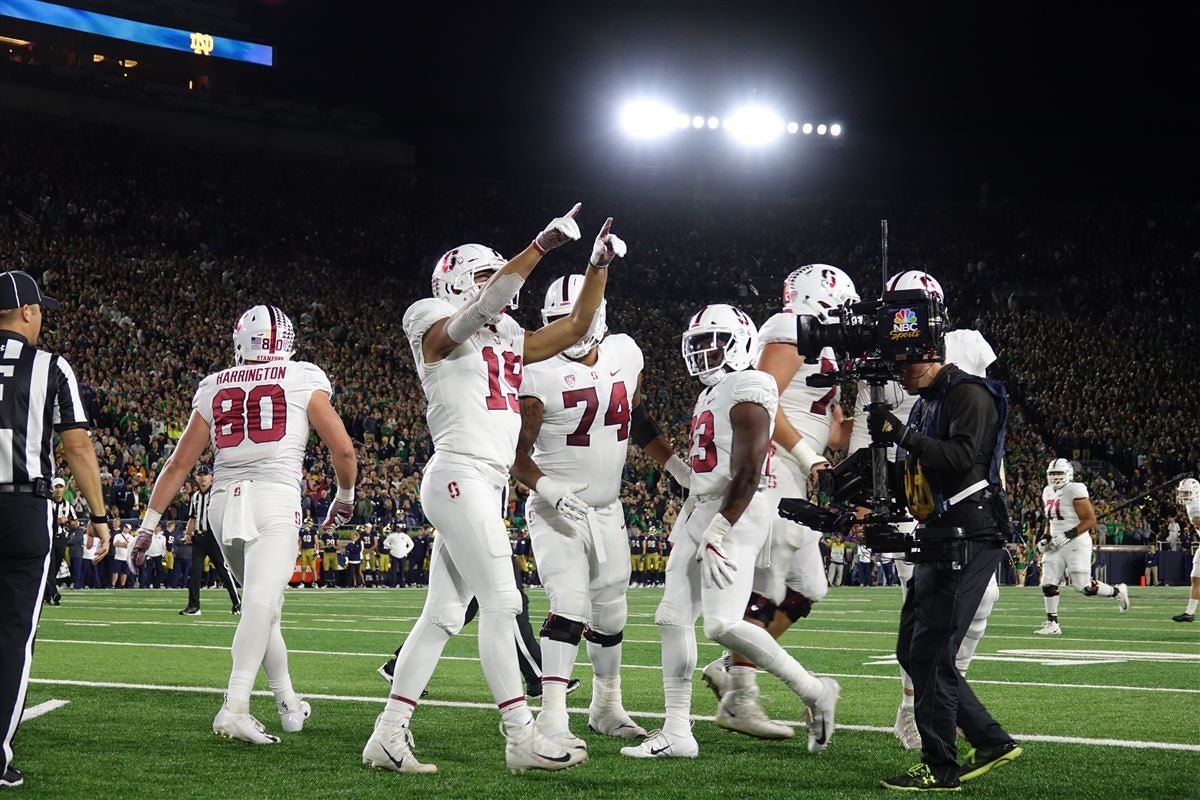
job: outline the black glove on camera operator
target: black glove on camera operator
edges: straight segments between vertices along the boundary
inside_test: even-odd
[[[907,424],[885,409],[869,412],[868,424],[873,437],[900,446],[897,460],[904,470],[903,499],[921,528],[962,528],[966,538],[964,563],[957,570],[933,563],[917,563],[902,612],[896,657],[912,678],[916,692],[915,715],[922,742],[923,761],[943,787],[958,786],[960,771],[955,747],[957,726],[977,750],[976,761],[1011,753],[1016,744],[986,710],[956,668],[954,658],[1002,556],[1010,524],[1000,478],[1007,407],[1006,391],[999,383],[970,375],[953,365],[938,362],[904,365],[904,389],[921,396]]]

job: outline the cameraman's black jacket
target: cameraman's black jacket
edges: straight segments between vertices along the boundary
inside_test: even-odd
[[[967,374],[953,364],[946,364],[928,388],[923,390],[907,421],[910,429],[898,458],[904,469],[904,494],[909,509],[924,527],[962,527],[968,539],[1004,538],[1010,524],[1001,476],[1008,406],[1006,391],[1001,383]],[[980,482],[987,484],[954,503],[950,502],[963,491]]]

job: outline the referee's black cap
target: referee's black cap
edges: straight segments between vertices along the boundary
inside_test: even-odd
[[[198,475],[212,475],[212,468],[207,464],[201,464],[196,467],[195,472]]]
[[[54,310],[60,307],[59,301],[42,294],[39,286],[36,280],[26,272],[18,270],[10,270],[0,274],[0,310],[5,310],[19,308],[25,305],[37,304],[46,309]]]

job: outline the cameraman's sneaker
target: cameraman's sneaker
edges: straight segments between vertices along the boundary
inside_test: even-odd
[[[1004,744],[989,748],[977,749],[972,749],[967,757],[960,766],[959,780],[963,782],[976,778],[995,768],[1014,761],[1023,753],[1023,749],[1012,740]]]
[[[820,697],[806,707],[806,718],[808,730],[808,741],[807,748],[810,753],[819,753],[824,751],[832,737],[835,725],[835,711],[840,692],[840,684],[831,677],[818,678],[825,688]]]
[[[23,774],[10,766],[0,778],[0,788],[15,788],[23,785]]]
[[[894,777],[880,781],[880,785],[886,789],[910,791],[961,791],[961,785],[959,779],[943,780],[933,773],[925,763],[918,763],[904,773]]]
[[[893,734],[901,743],[905,750],[914,751],[922,749],[920,735],[915,722],[915,708],[910,705],[906,706],[902,703],[898,709]]]
[[[1172,617],[1173,621],[1181,623],[1191,623],[1195,621],[1195,614],[1190,614],[1185,612]]]
[[[227,707],[223,706],[214,719],[213,730],[214,734],[259,745],[275,744],[280,742],[280,738],[267,733],[263,725],[249,713],[237,714],[230,711]]]
[[[757,685],[745,689],[730,691],[722,698],[715,715],[716,725],[722,729],[742,733],[758,739],[776,740],[791,739],[794,735],[794,730],[789,726],[776,723],[769,718],[759,701],[759,693]]]
[[[728,688],[729,679],[726,671],[730,657],[728,653],[723,653],[720,657],[706,665],[702,672],[702,680],[713,692],[716,698],[720,702]]]
[[[506,734],[506,765],[514,774],[533,769],[555,771],[568,769],[588,759],[587,749],[567,748],[544,736],[538,731],[536,725],[531,722],[521,727],[520,731],[510,734],[505,731],[501,722],[501,730]]]
[[[643,759],[652,758],[697,758],[699,751],[698,743],[693,736],[679,737],[671,735],[661,730],[651,732],[644,741],[637,745],[621,748],[620,753],[624,756]]]
[[[411,731],[407,726],[391,725],[384,721],[382,712],[377,718],[374,729],[362,753],[362,763],[373,768],[386,769],[402,773],[429,774],[438,772],[436,765],[420,763],[413,753],[414,743]]]
[[[1033,632],[1037,635],[1062,635],[1062,630],[1058,622],[1048,620],[1043,623],[1042,627]]]
[[[179,611],[179,615],[192,616],[201,616],[201,610],[197,607],[189,606]]]
[[[276,705],[280,716],[283,730],[290,733],[300,732],[311,714],[310,704],[302,699],[297,698],[298,702],[295,708],[290,708],[286,702],[281,701]]]
[[[1116,593],[1115,595],[1120,613],[1125,613],[1130,607],[1128,588],[1126,583],[1120,583],[1115,587]]]

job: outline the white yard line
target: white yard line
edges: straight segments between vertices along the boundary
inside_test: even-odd
[[[1149,749],[1194,752],[1200,752],[1200,744],[1141,741],[1015,733],[1013,737],[1022,742],[1046,742],[1132,749]],[[47,679],[32,679],[31,683],[51,685],[114,689],[126,689],[220,695],[225,692],[225,688]],[[380,697],[324,694],[304,694],[305,699],[378,704],[382,702]],[[492,710],[496,707],[492,704],[456,701],[423,700],[421,704],[440,707]],[[891,735],[892,726],[838,725],[841,730],[876,733]],[[663,718],[663,713],[630,710],[630,715],[636,717]],[[698,721],[713,721],[715,717],[704,715],[691,715],[691,719]],[[567,713],[586,714],[589,710],[581,708],[569,708]],[[802,727],[804,723],[797,721],[779,721],[793,727]],[[253,695],[270,697],[273,693],[260,689]]]
[[[26,708],[22,715],[22,722],[26,722],[30,720],[44,715],[50,712],[66,706],[70,701],[58,699],[50,699],[34,706]]]
[[[1200,694],[1200,688],[1148,687],[1120,685],[1082,684],[1050,682],[1027,682],[1004,680],[972,679],[970,684],[1022,687],[1059,688],[1118,691],[1145,692],[1175,694]],[[228,646],[173,643],[151,643],[39,638],[39,644],[50,644],[158,648],[171,649],[228,651]],[[338,651],[295,649],[289,649],[289,654],[343,657],[359,657],[379,659],[390,659],[393,653],[374,653],[355,651]],[[818,672],[814,674],[850,679],[898,681],[897,675]],[[622,669],[641,669],[661,671],[661,665],[646,665],[623,663]],[[442,655],[441,660],[479,662],[478,657]],[[577,666],[591,667],[588,661],[577,661]],[[703,667],[697,667],[695,671],[701,672]]]

